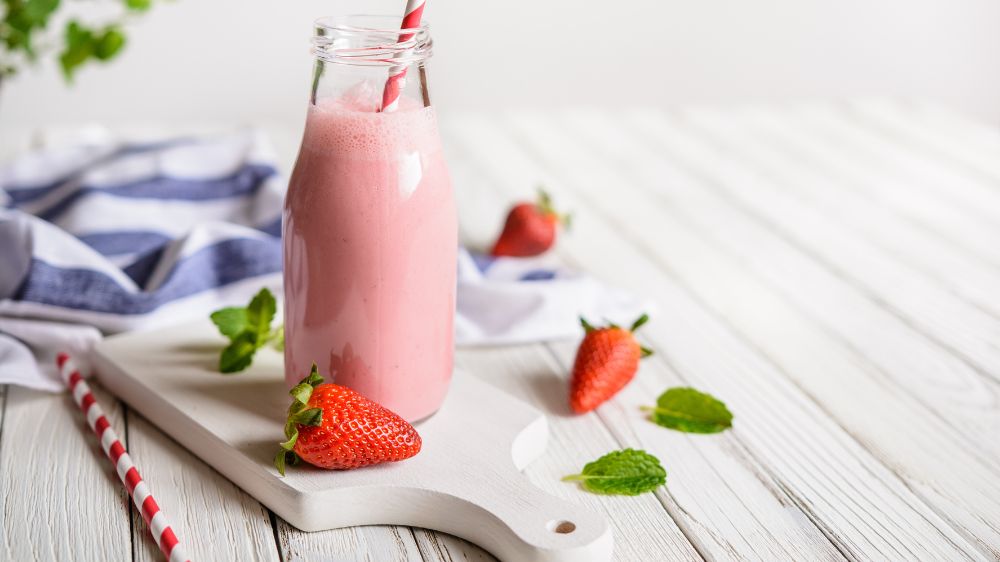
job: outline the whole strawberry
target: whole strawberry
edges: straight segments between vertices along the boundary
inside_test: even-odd
[[[555,240],[559,225],[570,226],[570,215],[559,215],[553,208],[550,196],[545,191],[540,189],[538,203],[520,203],[509,211],[503,230],[490,253],[494,256],[529,257],[538,255],[551,248]]]
[[[301,460],[316,466],[329,469],[349,469],[381,463],[403,460],[415,455],[421,450],[421,438],[413,427],[398,415],[348,388],[333,384],[322,384],[323,379],[318,373],[317,366],[313,364],[311,373],[290,391],[293,401],[289,408],[285,431],[287,441],[280,444],[281,448],[273,462],[283,476],[286,463],[294,465]]]
[[[631,329],[625,329],[613,324],[605,327],[597,328],[589,324],[585,319],[581,318],[581,323],[586,330],[586,334],[578,349],[573,368],[570,387],[570,406],[577,413],[584,413],[592,410],[613,396],[633,379],[638,369],[640,359],[652,354],[651,350],[640,345],[632,333],[648,321],[648,315],[644,314],[632,324]]]

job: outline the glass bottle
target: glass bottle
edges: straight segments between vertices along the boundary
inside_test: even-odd
[[[433,46],[426,24],[411,30],[399,30],[400,17],[350,16],[317,20],[312,48],[316,59],[304,136],[286,198],[283,217],[286,381],[291,386],[307,375],[314,361],[326,380],[352,388],[412,422],[427,417],[438,409],[447,391],[453,367],[453,328],[456,282],[457,222],[451,183],[442,152],[435,111],[430,102],[425,65]],[[388,76],[403,73],[398,108],[382,112],[383,92]]]

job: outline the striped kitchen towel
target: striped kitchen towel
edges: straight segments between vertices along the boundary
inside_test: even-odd
[[[260,133],[249,131],[215,137],[148,142],[121,142],[104,132],[29,153],[0,168],[0,382],[56,391],[62,387],[53,367],[56,349],[76,356],[82,372],[88,372],[87,351],[103,334],[156,327],[204,317],[220,306],[244,303],[264,285],[281,295],[280,217],[286,180],[277,172],[269,145]],[[553,267],[544,259],[488,259],[460,253],[456,338],[459,344],[506,344],[579,336],[579,314],[629,321],[644,306],[629,295],[603,286],[587,276]]]

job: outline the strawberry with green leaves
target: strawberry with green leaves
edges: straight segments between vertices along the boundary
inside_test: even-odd
[[[494,256],[527,257],[540,255],[553,246],[559,226],[569,227],[570,223],[570,215],[556,213],[550,197],[545,191],[540,189],[537,203],[521,203],[513,207],[509,212],[503,230],[490,253]]]
[[[421,437],[410,424],[393,412],[348,388],[330,383],[323,384],[323,379],[318,373],[317,366],[313,364],[311,373],[288,393],[293,397],[285,427],[286,441],[280,444],[281,448],[274,459],[275,468],[284,476],[286,464],[297,464],[301,460],[318,467],[330,469],[351,469],[386,462],[400,461],[415,456],[421,449]]]
[[[570,393],[570,407],[577,413],[584,413],[594,409],[617,393],[634,378],[639,366],[640,359],[652,354],[652,350],[641,346],[634,336],[634,332],[649,320],[648,315],[644,314],[627,329],[611,324],[604,327],[594,327],[582,317],[581,322],[586,332],[585,336],[578,349],[571,376]]]

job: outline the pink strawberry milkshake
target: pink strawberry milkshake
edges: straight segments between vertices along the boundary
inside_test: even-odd
[[[299,383],[315,361],[326,380],[352,388],[410,421],[426,418],[439,408],[447,391],[453,367],[453,326],[456,280],[457,220],[451,184],[443,157],[434,109],[405,97],[398,111],[378,114],[346,97],[321,99],[310,106],[300,153],[290,181],[283,217],[286,380],[289,386]]]

